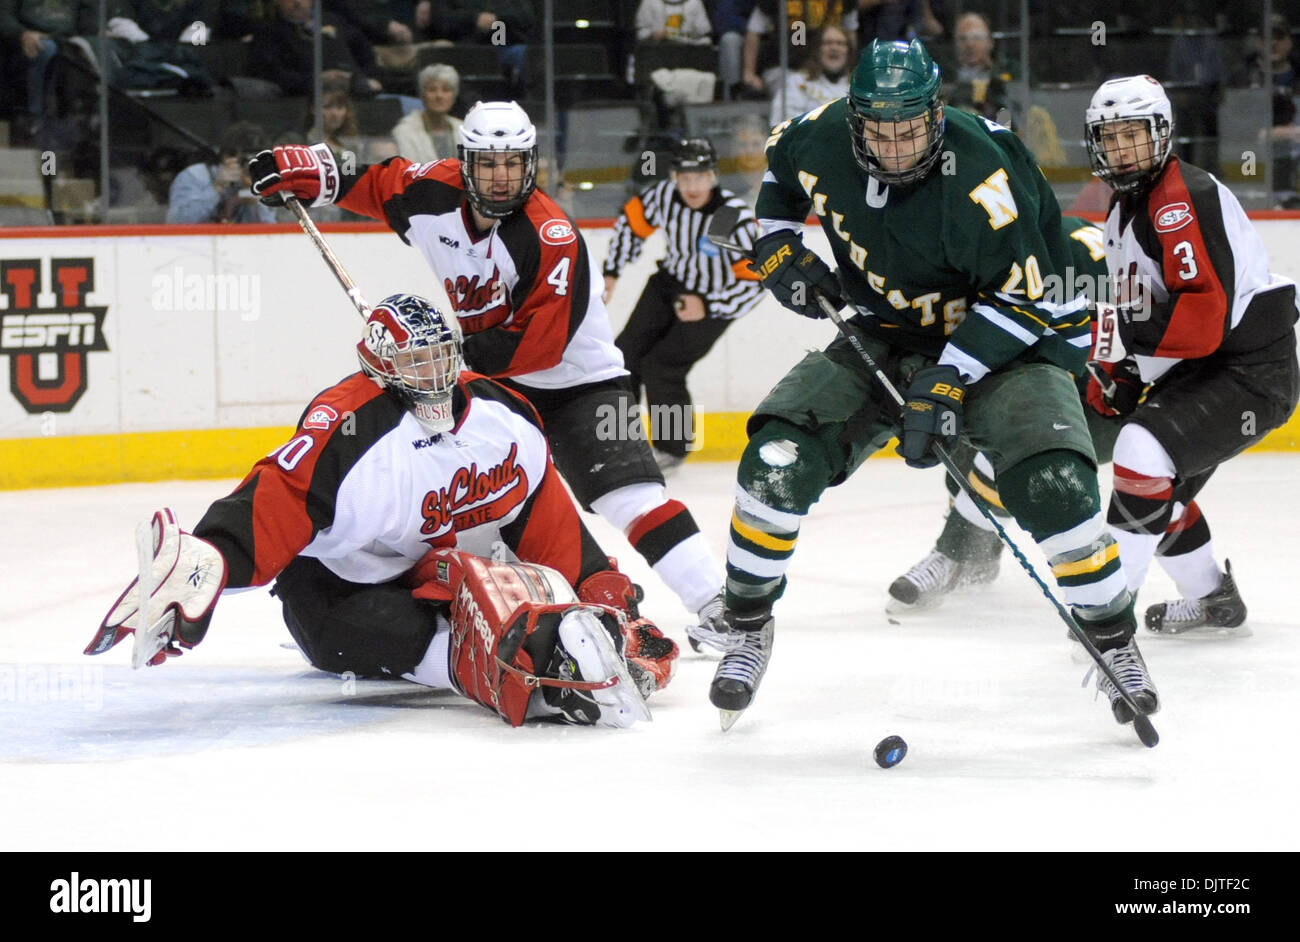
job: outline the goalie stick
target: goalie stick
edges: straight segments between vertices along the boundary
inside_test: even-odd
[[[949,474],[973,501],[1024,570],[1037,585],[1077,640],[1081,643],[1098,668],[1114,686],[1134,715],[1134,729],[1141,742],[1150,749],[1159,743],[1158,734],[1145,711],[1141,709],[1131,694],[1126,690],[1072,615],[1054,595],[960,471],[946,449],[936,442],[931,446]],[[900,410],[906,401],[847,325],[834,305],[821,292],[815,292],[818,303],[863,361],[880,386]],[[752,253],[734,241],[734,230],[739,220],[740,209],[724,205],[713,214],[705,236],[717,247],[752,261]]]

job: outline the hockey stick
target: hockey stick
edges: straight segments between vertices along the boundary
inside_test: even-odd
[[[1070,631],[1083,646],[1098,668],[1115,688],[1134,715],[1134,727],[1140,741],[1149,748],[1158,744],[1159,737],[1149,718],[1123,686],[1074,618],[1050,590],[959,469],[945,448],[935,441],[931,448],[952,477],[973,501],[1021,566],[1051,603]],[[901,410],[906,401],[842,318],[838,309],[820,292],[815,292],[817,302],[858,354],[881,387]],[[715,246],[752,260],[752,252],[733,241],[732,234],[739,217],[739,210],[733,207],[721,207],[710,221],[706,236]]]
[[[309,237],[363,319],[368,321],[371,309],[363,297],[359,288],[352,279],[298,199],[293,196],[285,196],[284,203],[294,214],[300,226]]]

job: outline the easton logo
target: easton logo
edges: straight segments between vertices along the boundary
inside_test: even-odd
[[[550,219],[541,225],[539,230],[542,241],[550,245],[558,246],[568,244],[576,240],[576,235],[572,226],[567,220],[557,219]]]
[[[421,510],[425,521],[421,528],[423,534],[436,534],[450,523],[459,531],[502,519],[526,499],[528,492],[528,478],[523,468],[516,463],[518,445],[513,443],[508,454],[501,463],[485,472],[480,472],[475,464],[457,469],[452,475],[448,486],[427,493]]]
[[[95,289],[93,258],[49,259],[49,271],[56,302],[52,307],[37,307],[37,297],[46,290],[42,259],[0,260],[0,293],[7,301],[7,309],[0,318],[0,354],[9,356],[11,392],[28,413],[70,412],[88,388],[87,353],[109,350],[102,330],[108,306],[86,305],[86,296]]]
[[[1194,218],[1187,203],[1183,202],[1176,202],[1161,207],[1155,214],[1154,226],[1158,232],[1165,233],[1176,231],[1191,223]]]

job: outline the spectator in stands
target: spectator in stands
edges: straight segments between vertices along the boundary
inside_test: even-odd
[[[959,15],[955,23],[954,34],[956,59],[953,67],[941,69],[947,83],[944,96],[948,103],[965,111],[993,120],[998,120],[998,113],[1008,106],[1007,83],[1013,79],[1012,68],[994,58],[995,43],[989,23],[982,13],[968,11]],[[1009,123],[1004,115],[1000,123]]]
[[[399,154],[415,162],[426,162],[455,157],[461,121],[449,115],[459,94],[459,75],[454,67],[444,64],[433,64],[422,69],[417,78],[423,109],[407,113],[391,131]]]
[[[824,103],[847,94],[851,70],[857,61],[849,34],[843,27],[828,25],[821,30],[802,69],[787,75],[784,98],[779,91],[773,97],[770,122],[773,127],[789,118],[802,114]]]
[[[49,65],[58,50],[58,43],[77,35],[92,35],[96,32],[98,4],[92,0],[71,0],[67,2],[46,2],[42,0],[0,0],[0,79],[6,91],[15,92],[14,105],[23,110],[15,128],[14,138],[17,142],[32,138],[39,130],[44,114],[45,81]],[[110,15],[117,11],[111,2]],[[25,99],[20,95],[23,88],[26,92]]]
[[[413,30],[405,20],[411,5],[384,0],[325,0],[324,9],[345,21],[374,45],[399,44],[410,44],[413,40]]]
[[[151,40],[161,42],[177,42],[195,44],[202,44],[207,41],[220,16],[217,0],[116,0],[117,16],[132,22]]]
[[[492,46],[496,51],[498,59],[515,93],[522,93],[526,78],[525,57],[527,45],[538,40],[532,0],[440,0],[435,8],[428,0],[423,0],[416,6],[416,25],[424,30],[424,38],[434,40],[445,39],[460,43],[474,43]]]
[[[323,90],[322,97],[321,114],[323,125],[323,141],[338,155],[349,153],[359,155],[361,145],[360,134],[354,106],[346,91],[336,87]]]
[[[1275,90],[1288,97],[1295,93],[1297,76],[1297,55],[1289,22],[1282,14],[1274,14],[1270,20],[1269,56],[1271,60],[1273,86]],[[1263,87],[1265,73],[1262,49],[1257,36],[1248,37],[1244,56],[1232,77],[1232,84],[1245,87]]]
[[[251,192],[247,166],[252,157],[267,147],[266,135],[259,126],[243,121],[229,127],[221,139],[218,164],[200,162],[185,168],[175,178],[170,189],[167,223],[238,223],[275,222],[274,211],[260,202]]]
[[[908,40],[918,37],[928,40],[940,38],[945,32],[942,21],[944,11],[943,0],[856,0],[856,10],[857,22],[856,33],[859,48],[866,48],[874,39],[889,40]]]
[[[716,0],[713,9],[714,32],[718,39],[719,59],[718,74],[723,86],[724,97],[729,99],[739,97],[741,82],[743,52],[747,22],[757,0]]]
[[[805,59],[808,52],[810,34],[828,25],[840,25],[845,12],[845,0],[759,0],[748,21],[743,52],[742,77],[743,93],[750,97],[770,97],[780,82],[780,47],[778,2],[785,2],[788,33],[785,40],[788,51],[788,67],[795,70]]]
[[[278,84],[286,95],[308,95],[312,92],[314,64],[311,8],[313,0],[276,0],[277,15],[255,31],[250,55],[250,70],[253,76]],[[355,97],[370,97],[382,90],[381,82],[369,75],[374,69],[373,53],[365,38],[332,13],[322,14],[323,82],[345,85]]]
[[[696,44],[707,44],[711,42],[712,25],[702,0],[641,0],[635,16],[636,39],[640,42],[682,42]]]

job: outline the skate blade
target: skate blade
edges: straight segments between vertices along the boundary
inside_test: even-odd
[[[885,612],[890,615],[904,615],[930,611],[938,608],[942,603],[943,597],[927,600],[922,600],[913,604],[909,604],[890,596],[885,607]]]
[[[734,711],[728,710],[719,710],[719,718],[722,731],[725,732],[731,729],[744,713],[743,710]]]
[[[1182,642],[1221,641],[1252,637],[1253,633],[1247,623],[1234,628],[1222,627],[1201,627],[1179,631],[1155,631],[1149,628],[1144,628],[1143,639],[1144,643],[1150,640],[1168,641],[1175,640]]]

